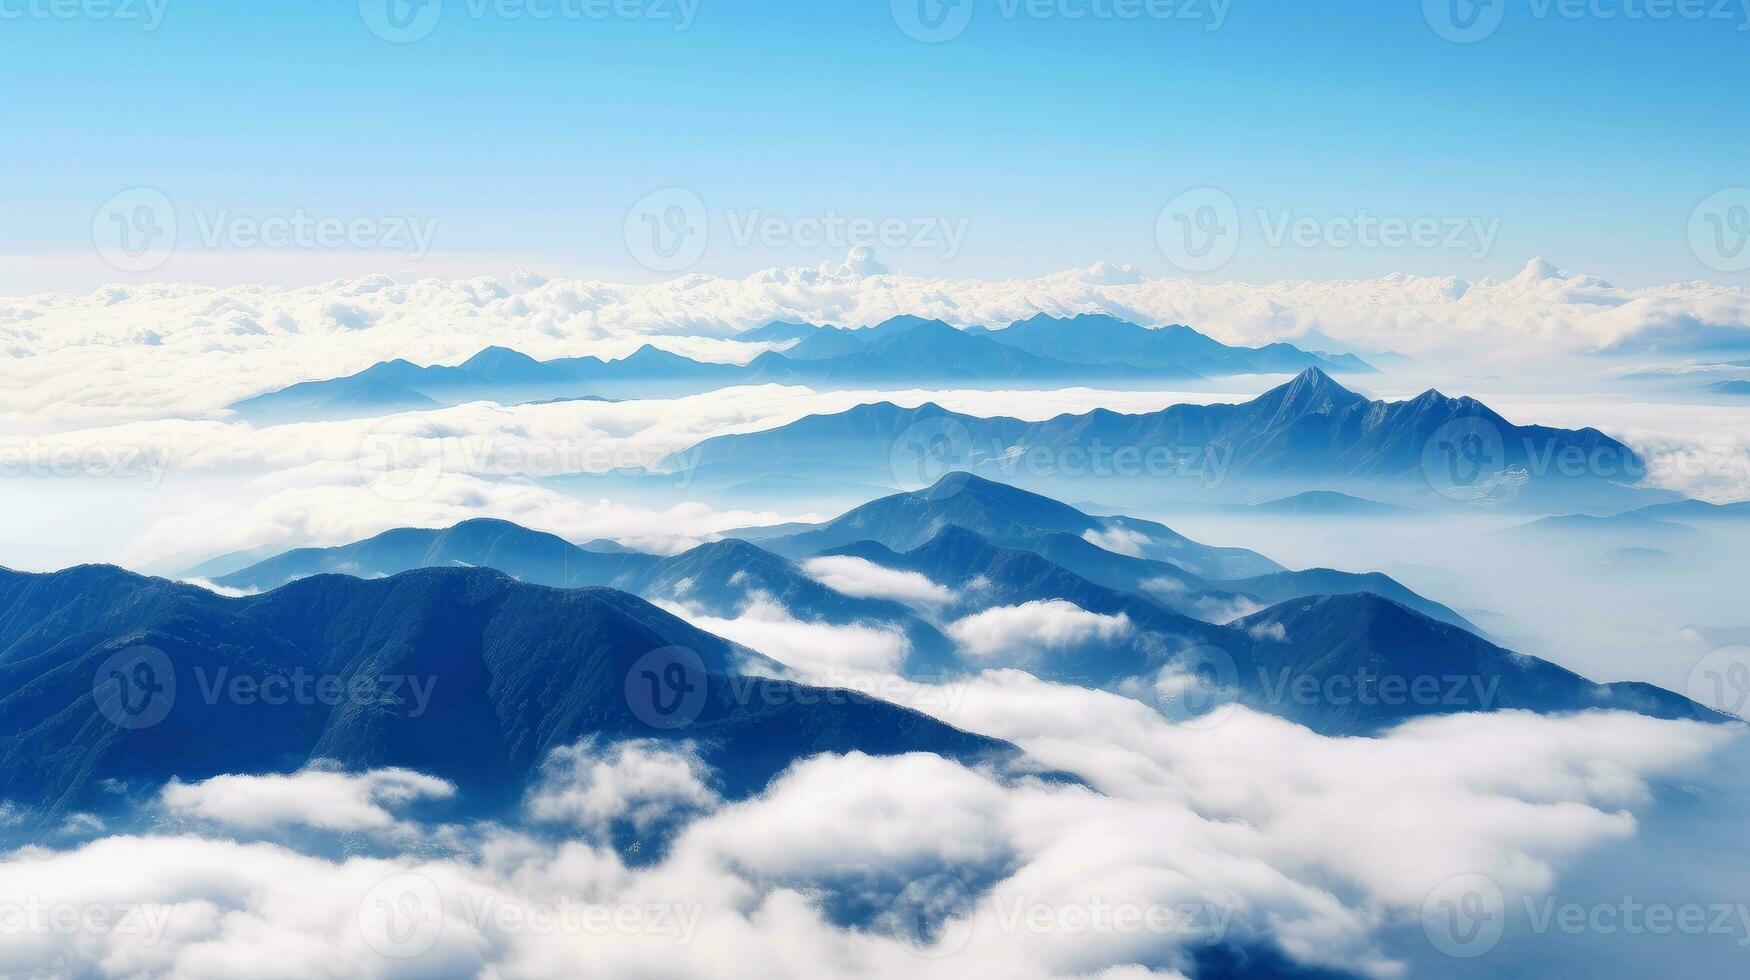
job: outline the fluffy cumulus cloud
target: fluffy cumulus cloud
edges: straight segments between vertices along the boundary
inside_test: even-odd
[[[161,790],[160,803],[173,814],[248,831],[300,828],[333,831],[371,831],[388,829],[396,822],[392,811],[420,799],[449,799],[456,788],[446,781],[402,769],[386,769],[357,774],[311,769],[288,775],[225,775],[190,784],[173,780]]]
[[[1410,971],[1387,934],[1419,917],[1425,898],[1454,874],[1487,875],[1509,895],[1541,893],[1578,853],[1634,834],[1632,809],[1651,806],[1648,780],[1678,776],[1737,734],[1733,730],[1605,712],[1550,718],[1515,712],[1418,720],[1376,739],[1332,739],[1239,708],[1211,727],[1173,725],[1138,702],[1003,671],[977,678],[944,718],[1021,745],[1037,767],[1074,774],[1077,783],[971,768],[933,756],[819,756],[800,762],[754,798],[727,804],[708,790],[709,775],[685,746],[582,744],[554,754],[525,806],[574,830],[554,837],[486,823],[451,834],[455,850],[435,855],[422,848],[337,858],[331,849],[168,834],[108,837],[61,849],[31,848],[0,856],[0,907],[19,913],[0,955],[0,971],[32,972],[49,962],[68,975],[158,977],[493,975],[531,977],[1127,978],[1180,976],[1212,941],[1275,954],[1291,963],[1390,978]],[[596,829],[652,808],[682,823],[658,862],[630,860]],[[47,925],[50,908],[80,909],[82,923],[70,932]]]
[[[973,657],[1025,656],[1092,643],[1116,641],[1133,634],[1134,626],[1125,614],[1109,615],[1093,613],[1065,600],[1032,600],[1019,605],[994,607],[958,620],[948,626],[947,633]]]
[[[711,775],[692,745],[677,746],[648,740],[623,742],[604,748],[589,740],[553,752],[543,766],[526,804],[529,817],[537,822],[564,824],[601,832],[618,821],[627,821],[640,832],[687,813],[713,808],[720,800],[710,785]]]
[[[844,625],[796,619],[786,607],[764,594],[755,593],[735,618],[713,617],[688,608],[683,601],[665,604],[666,608],[702,629],[763,653],[815,681],[844,687],[858,677],[886,675],[898,669],[910,652],[910,641],[899,629],[876,625]]]
[[[954,601],[953,591],[920,573],[884,567],[868,560],[852,556],[824,556],[807,560],[802,567],[808,575],[830,588],[849,596],[890,599],[927,607],[938,607]]]

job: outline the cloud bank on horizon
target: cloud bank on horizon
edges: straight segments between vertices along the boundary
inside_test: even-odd
[[[383,275],[302,287],[110,286],[82,296],[55,292],[0,301],[0,375],[9,383],[0,411],[28,415],[140,417],[142,413],[214,413],[233,400],[303,380],[352,372],[384,359],[453,364],[489,345],[509,346],[536,357],[588,354],[621,357],[647,342],[703,359],[745,362],[767,348],[725,339],[738,330],[780,318],[860,327],[904,313],[939,318],[957,325],[1002,325],[1034,315],[1103,311],[1147,325],[1184,323],[1225,342],[1256,344],[1288,339],[1312,348],[1348,347],[1439,356],[1506,369],[1537,359],[1605,352],[1697,353],[1750,347],[1750,289],[1696,281],[1628,290],[1533,259],[1518,276],[1502,281],[1397,275],[1377,279],[1208,284],[1179,279],[1146,279],[1133,267],[1102,263],[1035,279],[985,280],[919,278],[853,266],[773,269],[738,280],[695,275],[649,285],[621,285],[520,274],[507,278],[400,281]]]

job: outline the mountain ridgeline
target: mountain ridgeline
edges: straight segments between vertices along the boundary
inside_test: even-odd
[[[997,331],[979,327],[962,330],[938,320],[901,315],[869,328],[853,329],[776,321],[736,335],[741,341],[790,345],[761,355],[745,365],[698,361],[647,345],[626,358],[607,361],[591,356],[541,361],[507,348],[489,347],[456,366],[419,366],[403,360],[381,362],[350,376],[304,382],[239,401],[229,407],[244,417],[264,422],[369,416],[484,400],[509,403],[585,397],[606,398],[665,397],[743,384],[804,384],[819,388],[872,386],[1053,387],[1080,383],[1156,387],[1236,374],[1290,373],[1309,367],[1362,373],[1373,369],[1352,355],[1328,356],[1280,343],[1260,348],[1229,347],[1181,325],[1152,329],[1100,314],[1062,319],[1041,315]]]
[[[964,473],[951,473],[927,489],[878,499],[823,524],[759,528],[670,557],[590,550],[501,521],[473,521],[445,530],[402,529],[342,547],[289,552],[219,580],[235,588],[275,588],[309,574],[399,575],[418,567],[489,564],[511,575],[566,586],[612,585],[679,608],[722,618],[740,616],[755,600],[778,603],[798,622],[882,629],[903,635],[909,652],[899,671],[926,683],[993,667],[1017,667],[1050,679],[1152,698],[1164,678],[1185,674],[1219,681],[1207,697],[1247,704],[1330,734],[1369,734],[1414,715],[1515,707],[1544,712],[1616,707],[1667,717],[1720,717],[1676,695],[1641,685],[1602,685],[1494,644],[1463,616],[1383,575],[1323,569],[1288,570],[1251,551],[1204,546],[1152,521],[1094,516],[1043,496]],[[1016,634],[1012,648],[978,643],[978,623],[1053,611],[1098,621],[1102,628],[1035,641]],[[857,593],[858,572],[930,586],[916,595]],[[1416,685],[1417,694],[1391,692],[1393,684]],[[1352,693],[1384,682],[1384,693]],[[1333,685],[1351,694],[1327,697]]]
[[[379,580],[320,574],[257,596],[234,598],[105,566],[85,566],[48,574],[0,573],[0,797],[25,807],[34,826],[45,827],[71,812],[104,812],[129,796],[146,797],[167,780],[292,771],[319,762],[351,770],[403,766],[453,781],[469,814],[495,814],[514,806],[547,753],[586,737],[688,739],[722,772],[726,795],[744,797],[800,758],[821,752],[931,752],[972,762],[1000,761],[1014,750],[888,703],[770,678],[784,669],[630,595],[605,588],[561,590],[521,583],[488,568],[422,569]]]
[[[1059,496],[1088,496],[1120,502],[1171,500],[1255,503],[1316,491],[1346,494],[1392,506],[1466,506],[1562,513],[1574,509],[1605,513],[1677,499],[1677,494],[1642,486],[1646,465],[1632,449],[1593,428],[1573,430],[1514,424],[1472,397],[1448,397],[1433,389],[1407,401],[1375,401],[1346,388],[1318,368],[1309,368],[1289,382],[1239,404],[1176,404],[1153,414],[1127,415],[1103,409],[1033,422],[1001,417],[985,418],[950,412],[930,402],[911,409],[884,402],[806,418],[770,430],[712,438],[672,456],[664,465],[697,479],[720,484],[779,472],[902,483],[959,469]]]

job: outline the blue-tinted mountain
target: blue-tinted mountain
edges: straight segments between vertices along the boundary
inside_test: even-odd
[[[826,328],[811,324],[778,320],[774,320],[766,324],[740,331],[733,336],[735,340],[753,343],[783,343],[803,340]]]
[[[1665,717],[1722,721],[1724,717],[1677,695],[1643,684],[1600,685],[1549,663],[1501,648],[1461,626],[1439,621],[1372,592],[1300,596],[1221,626],[1182,615],[1150,596],[1103,586],[1031,551],[999,547],[964,528],[952,527],[904,554],[869,540],[832,550],[887,567],[919,572],[939,582],[966,583],[954,612],[1059,599],[1104,616],[1123,616],[1132,628],[1122,636],[1093,639],[1006,659],[976,658],[966,664],[969,669],[1014,665],[1054,681],[1112,689],[1150,698],[1161,672],[1210,670],[1211,702],[1237,701],[1327,734],[1370,735],[1413,716],[1520,708],[1548,713],[1607,708]]]
[[[1707,385],[1705,390],[1715,394],[1737,397],[1743,397],[1750,396],[1750,380],[1737,379],[1717,382]]]
[[[1236,660],[1242,702],[1330,734],[1367,734],[1395,721],[1422,715],[1517,709],[1550,714],[1595,709],[1629,711],[1661,718],[1722,722],[1729,718],[1679,695],[1641,682],[1598,684],[1551,663],[1503,649],[1461,628],[1432,620],[1394,602],[1368,593],[1292,600],[1234,622],[1232,628],[1256,639]]]
[[[914,475],[901,467],[924,452],[935,467],[961,469],[1059,492],[1109,497],[1135,484],[1133,496],[1150,499],[1233,500],[1325,489],[1415,506],[1462,504],[1564,513],[1579,509],[1607,511],[1671,500],[1676,494],[1639,486],[1646,467],[1635,451],[1597,430],[1515,425],[1471,397],[1452,398],[1431,390],[1405,402],[1375,401],[1354,393],[1316,367],[1246,403],[1209,405],[1179,404],[1154,413],[1131,415],[1102,410],[1032,423],[1010,418],[978,418],[927,405],[911,410],[881,402],[760,432],[713,438],[672,457],[668,466],[705,473],[730,470],[748,478],[762,471],[823,472],[893,481]],[[1447,459],[1461,438],[1477,435],[1476,461]]]
[[[100,565],[47,574],[0,571],[0,798],[27,807],[43,827],[65,813],[116,806],[118,784],[137,796],[172,778],[195,780],[219,774],[287,772],[324,759],[349,769],[401,765],[453,780],[475,813],[512,807],[545,754],[584,737],[692,738],[722,774],[726,793],[746,796],[800,757],[824,751],[881,754],[923,751],[971,761],[1009,754],[1001,743],[960,732],[914,712],[847,693],[828,696],[787,682],[746,676],[748,669],[769,674],[777,665],[706,633],[633,596],[610,589],[561,590],[528,585],[484,569],[425,569],[375,581],[322,574],[261,595],[233,598]],[[627,679],[645,653],[679,646],[692,651],[702,669],[688,674],[704,691],[696,721],[672,732],[645,723]],[[119,688],[101,672],[118,651],[156,650],[173,679],[147,671],[168,710],[156,724],[131,729],[112,723],[98,707],[99,695],[114,709]],[[270,679],[312,678],[304,695],[272,698],[237,694]],[[333,678],[336,688],[316,688],[314,678]],[[320,690],[353,691],[350,697],[315,694]],[[416,698],[408,677],[430,695]]]
[[[972,329],[1002,344],[1064,362],[1148,368],[1178,368],[1205,376],[1274,373],[1293,374],[1314,366],[1332,372],[1371,372],[1375,369],[1353,355],[1318,355],[1281,342],[1256,349],[1225,345],[1182,324],[1151,329],[1105,314],[1082,314],[1062,319],[1042,314],[998,330]]]
[[[1249,509],[1254,513],[1293,515],[1374,516],[1402,516],[1413,512],[1406,508],[1332,491],[1308,491],[1288,497],[1253,505]]]
[[[1113,373],[1043,357],[952,326],[943,321],[900,316],[868,329],[824,331],[788,350],[763,354],[748,365],[749,382],[853,384],[915,384],[1012,382],[1021,384],[1064,383],[1093,375]],[[1147,374],[1159,381],[1196,381],[1195,373],[1171,365],[1148,369]]]
[[[924,490],[885,497],[852,510],[830,522],[781,536],[760,538],[761,546],[789,556],[807,556],[838,546],[866,540],[875,541],[899,552],[915,548],[949,527],[964,528],[1004,547],[1027,548],[1046,534],[1062,533],[1098,542],[1109,541],[1207,578],[1233,578],[1283,570],[1276,563],[1245,549],[1212,547],[1195,542],[1160,524],[1126,517],[1095,517],[1050,498],[964,472],[952,472]]]
[[[262,422],[364,416],[485,400],[513,403],[546,402],[590,396],[609,398],[674,396],[740,384],[797,383],[823,387],[876,385],[1055,386],[1076,383],[1122,383],[1140,386],[1197,382],[1209,374],[1293,372],[1309,365],[1336,371],[1372,370],[1355,357],[1314,355],[1284,343],[1258,348],[1229,348],[1184,326],[1152,330],[1109,317],[1083,317],[1062,322],[1039,317],[1000,331],[958,329],[940,321],[902,315],[868,328],[852,329],[775,321],[735,335],[746,342],[795,342],[783,352],[771,351],[745,365],[699,361],[648,345],[619,361],[587,356],[541,361],[505,347],[488,347],[459,365],[420,366],[397,358],[345,377],[304,382],[246,399],[229,406],[243,417]]]
[[[1653,505],[1641,508],[1632,513],[1652,519],[1696,524],[1701,523],[1722,522],[1727,523],[1750,522],[1750,500],[1722,505],[1698,500],[1684,500],[1670,503]]]
[[[1275,571],[1243,578],[1213,579],[1197,575],[1169,562],[1116,553],[1102,548],[1077,535],[1053,532],[1020,540],[1019,545],[1091,581],[1110,588],[1145,594],[1169,607],[1204,620],[1221,615],[1230,618],[1253,608],[1307,596],[1368,592],[1388,598],[1429,617],[1482,635],[1481,629],[1453,609],[1418,594],[1384,573],[1355,573],[1326,568]]]
[[[266,591],[319,573],[379,578],[425,567],[478,567],[495,569],[525,583],[563,588],[611,587],[655,601],[675,602],[713,617],[735,617],[757,596],[770,596],[801,620],[837,625],[883,625],[906,634],[912,653],[906,668],[922,676],[945,668],[948,643],[939,632],[898,602],[842,595],[804,574],[793,562],[739,539],[708,543],[678,555],[661,557],[620,548],[596,551],[504,520],[476,519],[445,529],[398,529],[338,547],[296,549],[215,579],[214,585],[248,591]]]

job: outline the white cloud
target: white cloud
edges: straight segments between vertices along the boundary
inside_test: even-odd
[[[1107,615],[1090,612],[1065,600],[1032,600],[1019,605],[995,607],[958,620],[948,626],[947,633],[972,656],[983,658],[1002,656],[1025,656],[1045,650],[1054,650],[1096,641],[1111,642],[1131,635],[1134,626],[1125,614]]]
[[[1647,340],[1671,348],[1685,335],[1708,331],[1742,338],[1750,318],[1750,289],[1693,282],[1629,290],[1537,263],[1505,282],[1397,275],[1370,280],[1204,284],[1174,279],[1142,280],[1135,270],[1103,264],[1031,279],[954,280],[882,275],[870,259],[831,269],[770,269],[736,281],[693,274],[664,284],[630,285],[530,277],[397,282],[382,276],[297,287],[110,286],[82,297],[58,292],[0,300],[0,347],[15,356],[0,363],[1,410],[110,417],[209,411],[241,397],[306,379],[348,373],[397,356],[423,363],[456,363],[492,343],[540,357],[626,354],[654,337],[671,350],[744,361],[765,348],[720,340],[738,329],[779,318],[864,326],[901,313],[940,317],[959,325],[1001,325],[1033,315],[1107,311],[1150,325],[1184,322],[1228,342],[1254,344],[1290,339],[1314,331],[1346,343],[1513,366],[1533,355],[1580,352]]]
[[[689,620],[695,626],[755,650],[791,667],[805,677],[833,686],[848,686],[858,676],[891,674],[896,671],[910,653],[910,643],[902,631],[884,626],[842,625],[796,619],[784,606],[762,593],[755,593],[735,618],[712,617],[676,604],[665,604],[670,611]]]
[[[1143,547],[1151,541],[1148,536],[1132,529],[1121,527],[1113,527],[1101,530],[1089,530],[1082,535],[1083,539],[1096,546],[1115,553],[1133,557],[1140,557],[1143,553]]]
[[[805,573],[830,588],[849,596],[888,599],[929,607],[945,605],[954,600],[953,592],[920,573],[888,568],[855,556],[825,556],[809,559],[801,565]]]
[[[913,978],[996,976],[1021,980],[1141,976],[1137,962],[1168,976],[1210,937],[1273,946],[1296,963],[1392,978],[1409,967],[1386,949],[1383,933],[1416,916],[1430,890],[1456,873],[1489,875],[1510,895],[1548,890],[1559,867],[1583,850],[1631,836],[1651,778],[1680,777],[1736,731],[1607,712],[1550,718],[1516,712],[1421,719],[1374,739],[1334,739],[1239,708],[1213,729],[1173,725],[1137,701],[1000,671],[979,677],[946,716],[958,726],[1014,741],[1041,766],[1078,775],[1086,786],[1001,776],[930,756],[821,756],[799,763],[756,798],[724,806],[709,796],[695,760],[674,746],[563,750],[530,800],[589,825],[660,800],[697,813],[656,864],[632,868],[614,851],[584,839],[539,840],[485,824],[453,836],[467,851],[455,857],[320,858],[286,847],[177,836],[112,837],[59,850],[29,849],[0,857],[0,907],[40,904],[134,911],[132,929],[23,930],[0,946],[0,972],[31,972],[47,961],[74,975],[198,978],[336,974],[352,976],[435,975]],[[1099,903],[1201,913],[1173,929],[1123,932],[1062,926]],[[958,879],[969,898],[924,953],[895,932],[924,899]],[[388,947],[378,917],[409,880],[424,890],[405,925],[420,945]],[[566,901],[601,913],[601,918],[546,916]],[[834,924],[839,912],[852,912],[866,929]]]
[[[617,820],[626,820],[642,832],[665,819],[713,808],[721,801],[709,784],[710,773],[693,746],[638,740],[603,747],[588,739],[575,745],[555,750],[546,760],[525,805],[531,819],[545,823],[565,823],[599,833]]]
[[[160,802],[175,815],[214,822],[238,829],[257,831],[298,827],[341,832],[391,829],[396,820],[391,811],[418,799],[443,800],[455,795],[455,786],[449,782],[403,769],[384,769],[355,774],[309,768],[290,775],[224,775],[191,784],[173,780],[161,790]]]

